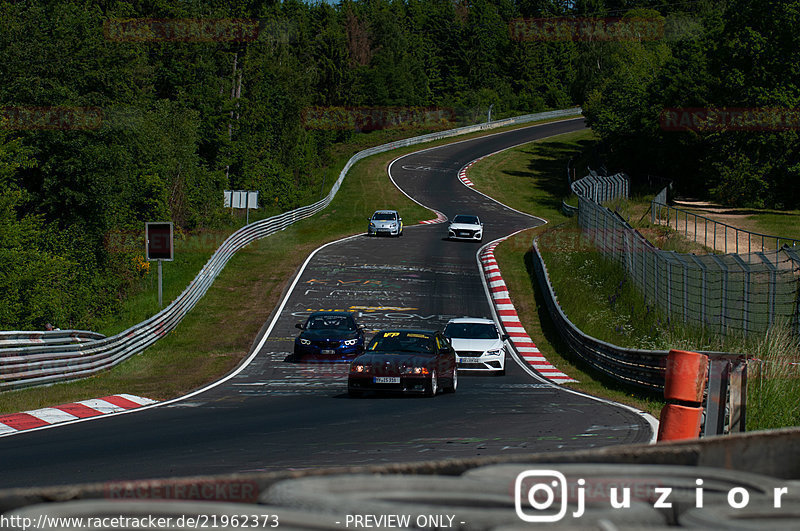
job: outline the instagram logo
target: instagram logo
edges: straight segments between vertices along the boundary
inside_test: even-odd
[[[555,522],[560,520],[565,516],[567,509],[567,480],[563,474],[554,470],[530,470],[520,473],[516,478],[514,491],[516,512],[519,518],[527,522]],[[558,498],[557,512],[552,509]]]

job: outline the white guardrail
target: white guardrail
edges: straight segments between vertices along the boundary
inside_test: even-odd
[[[350,168],[361,159],[394,149],[489,129],[547,119],[578,116],[582,113],[580,107],[527,115],[454,129],[401,140],[360,151],[350,158],[327,196],[316,203],[250,224],[238,230],[225,240],[194,279],[180,295],[158,314],[112,337],[107,337],[91,332],[70,330],[41,332],[0,332],[0,391],[49,384],[86,377],[107,369],[144,350],[173,329],[203,296],[231,257],[238,251],[252,242],[275,233],[298,221],[312,216],[327,207],[335,196]]]

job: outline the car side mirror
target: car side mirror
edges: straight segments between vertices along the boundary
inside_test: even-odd
[[[304,327],[302,323],[296,323],[295,328],[302,329],[300,330],[304,329]]]
[[[501,337],[502,340],[505,341],[509,341],[510,339],[510,335],[508,334],[503,334]]]

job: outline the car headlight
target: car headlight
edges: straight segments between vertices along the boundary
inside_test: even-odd
[[[367,373],[371,370],[370,369],[369,365],[363,364],[353,364],[355,365],[351,365],[350,372],[353,373]]]
[[[310,345],[311,343],[311,341],[304,338],[300,338],[299,340],[300,344],[305,345]]]
[[[358,342],[358,338],[356,338],[352,339],[344,340],[343,343],[346,346],[353,346],[357,344]]]
[[[404,367],[400,370],[402,374],[423,375],[429,375],[429,370],[425,367]]]

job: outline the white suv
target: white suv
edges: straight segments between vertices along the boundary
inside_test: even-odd
[[[483,237],[483,225],[478,216],[472,215],[465,215],[461,214],[454,217],[448,227],[448,239],[455,240],[465,240],[482,242]]]
[[[458,370],[477,370],[490,371],[500,375],[505,374],[505,341],[509,339],[509,335],[501,334],[493,320],[484,318],[463,317],[451,319],[447,324],[443,333],[450,341],[456,352]]]

